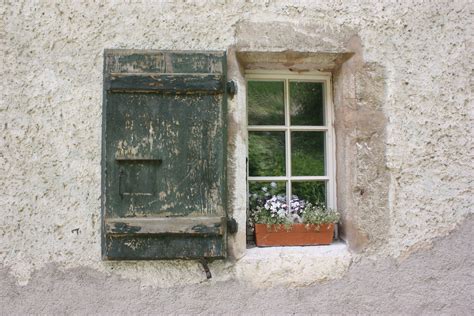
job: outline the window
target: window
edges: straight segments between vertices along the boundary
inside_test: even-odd
[[[248,158],[248,180],[250,209],[257,201],[253,199],[270,190],[275,194],[285,197],[287,205],[291,205],[290,200],[296,196],[308,202],[325,204],[328,208],[336,208],[335,187],[335,150],[331,96],[330,73],[315,73],[299,75],[283,72],[255,72],[247,72]]]

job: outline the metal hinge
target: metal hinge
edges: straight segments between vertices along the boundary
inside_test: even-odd
[[[237,86],[234,81],[228,81],[226,84],[226,88],[227,92],[231,97],[234,96],[237,91]]]
[[[237,233],[238,229],[238,225],[237,221],[233,218],[228,218],[227,221],[227,230],[229,234],[233,234]]]

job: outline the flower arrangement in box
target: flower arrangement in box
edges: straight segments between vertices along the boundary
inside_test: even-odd
[[[325,205],[318,203],[310,203],[302,199],[295,195],[292,196],[288,203],[287,197],[283,194],[277,194],[277,184],[272,182],[269,187],[262,187],[260,192],[250,194],[251,218],[254,226],[257,246],[301,246],[308,245],[329,244],[333,241],[334,227],[340,217],[337,211],[325,207]]]

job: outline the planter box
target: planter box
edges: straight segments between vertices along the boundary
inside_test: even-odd
[[[277,225],[255,224],[256,244],[258,246],[296,246],[319,245],[328,245],[332,243],[334,234],[334,224],[322,224],[318,225],[306,224],[294,224],[288,228],[283,225]]]

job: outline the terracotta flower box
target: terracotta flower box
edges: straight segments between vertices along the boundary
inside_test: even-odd
[[[334,224],[322,224],[318,225],[312,224],[294,224],[289,227],[282,225],[255,224],[256,244],[258,246],[296,246],[319,245],[328,245],[332,243],[334,234]]]

